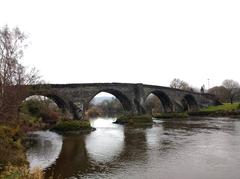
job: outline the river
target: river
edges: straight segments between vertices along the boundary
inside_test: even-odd
[[[134,178],[139,179],[143,178],[174,179],[240,179],[240,119],[226,118],[203,118],[175,119],[157,120],[155,124],[151,127],[135,127],[113,124],[114,118],[99,118],[91,120],[92,126],[98,130],[90,133],[75,135],[62,135],[47,131],[40,131],[32,133],[30,138],[34,141],[32,147],[27,150],[27,156],[31,168],[40,167],[46,172],[46,178],[51,175],[55,178],[67,178],[71,179],[80,178],[117,178],[121,179]]]

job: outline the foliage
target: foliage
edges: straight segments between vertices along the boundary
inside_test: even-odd
[[[102,116],[110,116],[108,117],[117,116],[123,114],[123,108],[121,104],[118,99],[114,98],[110,99],[112,100],[105,100],[98,104],[90,104],[86,113],[87,118]]]
[[[239,103],[232,103],[234,104],[229,103],[225,103],[222,105],[214,106],[210,106],[206,108],[201,109],[201,111],[209,112],[220,111],[231,111],[239,109],[239,105],[240,105]]]
[[[61,121],[56,124],[51,130],[55,131],[64,132],[71,131],[75,131],[87,129],[92,129],[91,125],[90,124],[89,120],[67,120],[65,121]]]
[[[185,118],[189,117],[187,113],[183,112],[185,113],[163,113],[157,114],[152,117],[156,118]]]
[[[18,124],[24,132],[28,132],[31,131],[44,129],[46,128],[46,124],[42,122],[41,118],[39,118],[29,115],[31,114],[20,113],[20,116],[18,121],[17,122]]]
[[[229,101],[230,102],[228,98],[229,98],[229,91],[223,86],[216,86],[214,87],[209,89],[208,92],[210,94],[212,94],[216,95],[220,102],[221,102],[225,103]]]
[[[232,103],[224,103],[223,105],[215,106],[210,106],[206,108],[204,108],[197,112],[193,112],[189,113],[189,115],[194,116],[239,116],[240,114],[240,104],[238,103],[230,104]]]
[[[26,165],[20,166],[7,165],[4,169],[4,170],[0,175],[0,179],[43,179],[44,177],[43,171],[37,168],[30,172],[29,168]]]
[[[153,94],[150,94],[147,98],[145,104],[146,110],[148,114],[152,115],[162,112],[164,110],[161,102],[157,96]]]
[[[26,160],[24,152],[24,148],[21,143],[21,139],[23,136],[24,135],[20,128],[21,127],[12,127],[0,125],[0,165],[5,165],[8,163],[10,163],[14,165],[21,165],[26,163]]]
[[[148,115],[136,115],[138,116],[132,115],[124,115],[126,116],[122,116],[118,117],[116,121],[115,122],[115,123],[120,124],[152,124],[153,122],[152,117]]]
[[[21,115],[30,118],[28,119],[33,119],[33,121],[42,121],[42,122],[54,124],[55,123],[60,119],[62,114],[61,113],[56,105],[53,105],[53,102],[50,100],[46,99],[42,100],[36,99],[31,99],[24,101],[21,106],[20,111],[20,112],[25,115]]]
[[[222,84],[228,91],[227,96],[230,102],[233,103],[234,98],[238,95],[240,95],[240,86],[238,82],[230,79],[225,79],[227,80],[224,80]]]

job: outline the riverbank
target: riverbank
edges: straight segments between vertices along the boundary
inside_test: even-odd
[[[6,123],[1,123],[0,126],[0,179],[43,179],[44,177],[43,173],[40,169],[36,169],[30,172],[29,165],[29,164],[26,157],[26,149],[23,143],[23,139],[26,135],[24,131],[18,126],[13,126]]]
[[[155,114],[152,116],[156,119],[162,119],[181,118],[187,118],[191,116],[208,117],[240,117],[240,104],[238,103],[231,104],[229,103],[225,103],[222,105],[215,106],[211,106],[198,110],[200,111],[193,112],[189,112],[171,113],[163,113]]]
[[[194,112],[188,112],[189,116],[200,116],[218,117],[233,117],[240,116],[240,104],[238,103],[232,103],[234,104],[229,103],[225,103],[222,105],[214,106],[210,106],[206,108],[201,109],[200,111]]]
[[[56,123],[57,124],[50,125],[37,121],[26,120],[24,121],[19,120],[19,121],[4,122],[0,123],[0,179],[7,179],[5,178],[14,179],[44,179],[44,172],[39,169],[35,169],[32,171],[30,171],[28,162],[26,156],[26,150],[27,146],[24,140],[27,134],[27,132],[39,130],[45,130],[50,129],[60,133],[72,133],[76,134],[85,132],[89,132],[95,130],[95,128],[91,127],[89,120],[62,120]]]

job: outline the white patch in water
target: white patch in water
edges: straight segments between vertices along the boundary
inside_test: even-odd
[[[33,139],[36,143],[29,149],[28,149],[26,153],[28,162],[30,163],[30,168],[31,170],[35,168],[45,169],[46,168],[52,165],[56,160],[61,152],[63,141],[61,136],[53,132],[47,131],[39,131],[31,133],[33,135]]]

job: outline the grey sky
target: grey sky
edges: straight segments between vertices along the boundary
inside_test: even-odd
[[[17,26],[29,35],[30,45],[26,51],[23,63],[28,66],[34,66],[40,70],[41,74],[46,81],[52,83],[111,82],[128,82],[153,84],[167,86],[173,78],[180,78],[195,86],[199,87],[203,84],[207,85],[207,79],[210,78],[210,86],[219,85],[224,79],[229,78],[239,81],[240,74],[238,62],[240,58],[240,1],[226,0],[203,0],[199,1],[191,0],[171,0],[165,1],[155,0],[123,0],[119,1],[109,0],[90,0],[84,1],[38,0],[0,0],[1,7],[0,16],[0,27],[8,23],[10,27]]]

